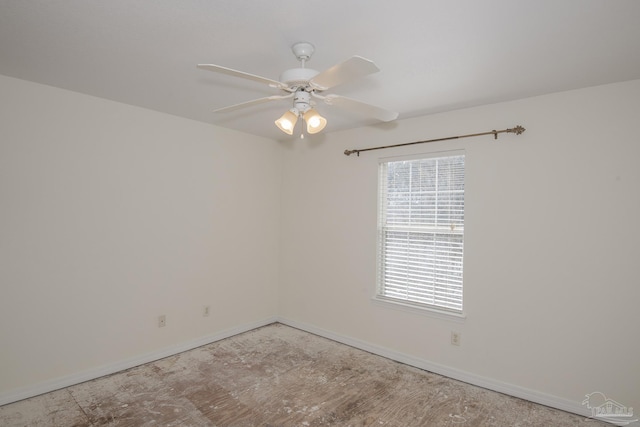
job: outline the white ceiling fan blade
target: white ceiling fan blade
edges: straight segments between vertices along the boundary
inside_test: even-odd
[[[275,95],[271,96],[248,101],[233,105],[217,109],[212,112],[219,113],[233,111],[239,109],[264,103],[276,100],[280,100],[294,97],[294,94],[289,94],[287,95],[281,95],[283,96]]]
[[[315,96],[324,100],[325,103],[359,113],[376,119],[385,122],[393,121],[398,117],[398,113],[356,100],[349,98],[333,94],[325,96]]]
[[[233,76],[242,78],[250,80],[269,85],[271,87],[281,89],[287,88],[287,85],[278,81],[263,77],[240,71],[217,65],[211,64],[198,64],[197,68]]]
[[[311,86],[318,90],[325,90],[338,85],[347,81],[361,77],[380,71],[373,61],[357,56],[353,57],[322,72],[317,75],[310,80]]]

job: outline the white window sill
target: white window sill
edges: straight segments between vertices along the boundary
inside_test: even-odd
[[[465,321],[466,317],[465,313],[459,313],[447,311],[420,305],[380,296],[375,296],[371,299],[373,303],[386,308],[390,308],[406,312],[419,314],[441,319],[462,323]]]

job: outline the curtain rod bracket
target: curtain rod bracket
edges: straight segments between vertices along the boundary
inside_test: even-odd
[[[360,152],[383,149],[418,144],[464,138],[487,135],[493,135],[495,140],[497,140],[500,133],[514,133],[518,135],[522,134],[526,129],[520,125],[514,126],[516,127],[500,130],[494,130],[487,132],[457,136],[447,137],[428,140],[405,143],[361,149],[345,150],[344,153],[347,156],[356,153],[359,158]]]

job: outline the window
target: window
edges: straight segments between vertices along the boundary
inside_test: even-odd
[[[406,160],[381,162],[379,169],[379,222],[378,283],[377,298],[405,303],[422,307],[458,313],[462,313],[463,291],[464,180],[465,161],[464,154],[457,152],[434,157]]]

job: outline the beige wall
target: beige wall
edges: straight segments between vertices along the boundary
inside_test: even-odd
[[[640,206],[640,143],[635,127],[640,118],[640,80],[400,121],[384,126],[329,133],[284,144],[113,102],[0,76],[0,343],[0,396],[15,396],[16,390],[38,390],[38,385],[158,351],[278,316],[282,320],[390,351],[461,376],[506,385],[506,390],[523,390],[579,405],[585,394],[598,391],[627,406],[640,406],[636,308],[640,295],[637,276]],[[465,322],[457,322],[382,306],[371,301],[375,285],[377,164],[380,157],[448,150],[466,150]],[[468,139],[345,156],[344,150],[512,127],[520,123],[528,129],[524,134]],[[460,348],[449,345],[451,330],[463,333]],[[167,314],[167,327],[157,328],[157,315]],[[204,304],[212,306],[211,317],[200,316]]]
[[[139,108],[0,76],[0,395],[136,357],[277,315],[277,300],[281,149],[275,142]],[[167,327],[156,327],[159,314],[167,315]],[[211,316],[202,317],[202,306],[211,306]]]
[[[640,375],[638,330],[640,213],[640,139],[636,130],[640,117],[640,80],[400,121],[388,128],[362,129],[326,134],[323,143],[299,143],[284,152],[281,315],[289,321],[382,348],[461,374],[461,378],[486,379],[490,383],[580,405],[585,394],[598,391],[627,406],[640,405]],[[377,163],[380,157],[464,148],[467,153],[464,294],[465,321],[460,323],[391,308],[371,302],[376,280]],[[360,157],[342,155],[345,150],[508,128],[520,124],[528,129],[521,136],[503,135],[496,141],[491,136],[362,153]],[[456,348],[449,343],[452,329],[462,333],[462,345]]]

